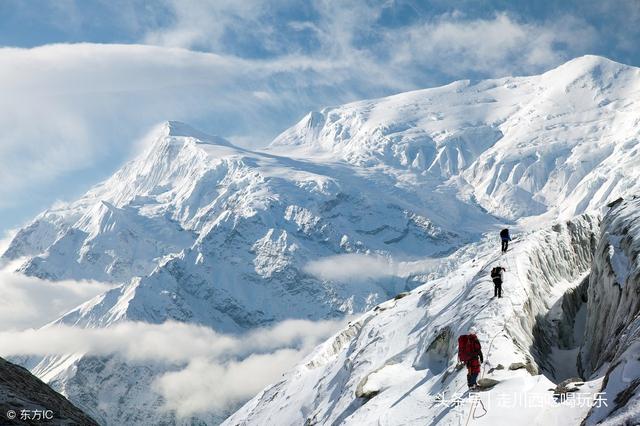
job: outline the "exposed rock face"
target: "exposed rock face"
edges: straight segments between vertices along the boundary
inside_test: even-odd
[[[568,393],[572,392],[576,392],[580,390],[579,388],[585,384],[580,378],[574,377],[575,378],[570,378],[563,381],[557,385],[555,389],[553,389],[554,395],[559,395]]]
[[[98,425],[94,420],[72,404],[64,397],[55,391],[25,369],[0,358],[0,424],[5,425],[44,424],[91,426]],[[21,420],[21,414],[24,409],[29,417]],[[13,419],[11,413],[16,414]]]
[[[509,370],[516,371],[514,370],[524,369],[530,374],[533,376],[537,375],[539,373],[538,369],[535,364],[532,363],[530,359],[528,359],[526,363],[519,362],[513,363],[509,366]]]
[[[480,389],[484,390],[493,388],[495,386],[499,383],[501,383],[497,380],[496,380],[489,378],[482,378],[477,381],[477,385],[478,385]]]

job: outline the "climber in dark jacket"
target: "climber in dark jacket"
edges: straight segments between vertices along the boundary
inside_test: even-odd
[[[503,272],[507,272],[505,268],[500,266],[495,266],[491,271],[491,277],[494,284],[494,297],[502,298],[502,294]]]
[[[508,244],[511,239],[509,234],[509,230],[505,228],[500,233],[501,242],[502,242],[501,250],[503,253],[507,251],[508,247]]]

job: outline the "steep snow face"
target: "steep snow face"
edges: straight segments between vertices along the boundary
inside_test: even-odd
[[[551,211],[550,218],[558,215],[567,218],[601,206],[638,186],[640,155],[637,141],[640,125],[636,118],[640,111],[640,70],[593,56],[584,56],[539,76],[480,81],[476,83],[461,81],[442,87],[406,93],[378,100],[364,101],[311,113],[295,126],[282,134],[270,145],[272,151],[343,159],[351,163],[371,167],[387,167],[395,171],[408,170],[443,179],[455,177],[465,193],[473,195],[483,207],[493,213],[512,219]]]
[[[640,420],[640,326],[640,299],[638,292],[640,285],[640,197],[614,204],[603,220],[602,235],[595,257],[589,284],[588,321],[585,336],[585,344],[581,353],[581,361],[586,375],[604,375],[603,390],[613,402],[607,407],[593,409],[586,421],[586,425],[594,425],[605,419],[607,424],[615,425],[624,424],[637,424]]]
[[[523,235],[506,255],[498,255],[494,241],[484,240],[452,255],[454,270],[443,278],[429,282],[405,296],[379,305],[315,350],[307,359],[280,382],[266,389],[226,421],[224,425],[255,425],[268,424],[291,425],[337,424],[352,425],[374,424],[397,425],[422,424],[458,424],[473,415],[475,424],[516,424],[525,416],[531,425],[578,424],[589,408],[557,404],[548,389],[556,386],[544,376],[539,374],[532,350],[537,319],[549,313],[567,291],[578,286],[588,271],[597,240],[598,220],[589,215],[564,223],[559,223],[551,229]],[[500,381],[491,391],[480,393],[483,406],[464,402],[458,408],[436,401],[437,396],[449,400],[461,396],[466,389],[466,371],[455,371],[457,335],[466,333],[475,328],[484,349],[485,361],[482,377]],[[506,267],[503,299],[491,298],[494,289],[488,272],[495,264]],[[515,405],[533,394],[544,407]],[[511,410],[495,405],[506,396],[514,404]],[[582,390],[591,395],[599,383],[588,383]]]
[[[136,160],[126,165],[107,181],[97,186],[76,202],[51,208],[37,217],[32,223],[19,231],[3,255],[4,259],[13,260],[26,256],[30,257],[20,270],[26,274],[54,280],[69,278],[119,282],[127,280],[133,276],[150,274],[162,257],[190,246],[196,238],[193,232],[199,227],[193,216],[197,215],[198,199],[190,205],[180,202],[184,192],[198,193],[205,182],[201,179],[210,169],[225,165],[210,163],[199,146],[206,144],[224,149],[228,143],[216,138],[197,139],[184,134],[185,126],[172,122],[165,124],[159,129],[155,144]]]

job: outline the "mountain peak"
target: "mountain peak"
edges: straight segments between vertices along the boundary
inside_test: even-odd
[[[163,123],[161,127],[161,133],[162,137],[181,137],[197,139],[198,143],[214,144],[216,145],[233,146],[230,142],[223,138],[218,136],[208,134],[196,129],[188,124],[178,121],[170,120]]]
[[[556,84],[561,83],[569,84],[584,78],[588,78],[601,81],[606,84],[612,80],[617,78],[623,72],[636,72],[639,70],[635,67],[617,62],[601,56],[593,55],[585,55],[573,59],[543,74],[542,77],[547,80]]]
[[[167,136],[185,137],[200,136],[205,134],[196,129],[189,125],[183,122],[173,120],[169,120],[163,123],[163,129],[167,131]]]
[[[608,58],[598,55],[589,54],[577,57],[566,62],[559,67],[568,66],[578,66],[586,68],[591,68],[602,65],[611,65],[621,67],[629,67],[629,66],[612,60]]]

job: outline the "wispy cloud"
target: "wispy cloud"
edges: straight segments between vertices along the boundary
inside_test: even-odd
[[[552,21],[542,23],[524,22],[506,13],[498,13],[491,18],[479,19],[455,13],[443,15],[430,22],[417,24],[386,35],[385,39],[388,46],[393,46],[392,64],[414,70],[420,68],[439,72],[452,77],[471,76],[497,76],[530,74],[548,69],[570,59],[578,52],[585,52],[596,42],[597,32],[583,21],[571,16],[564,16]]]
[[[106,328],[82,328],[58,324],[51,325],[43,328],[18,331],[0,331],[0,356],[29,355],[60,355],[72,353],[85,353],[91,355],[119,354],[129,360],[155,360],[177,362],[204,356],[223,357],[234,355],[244,356],[256,352],[266,352],[286,346],[306,347],[317,342],[319,336],[331,335],[343,321],[322,321],[288,320],[271,327],[258,329],[239,336],[221,334],[210,328],[186,323],[168,322],[161,324],[151,324],[139,322],[122,322]]]
[[[112,285],[89,281],[64,281],[52,282],[33,277],[29,277],[12,271],[10,267],[5,267],[0,273],[0,331],[13,330],[19,330],[31,327],[39,327],[56,319],[63,314],[92,298],[110,289]]]
[[[354,83],[368,76],[373,81],[395,87],[418,87],[447,78],[491,77],[512,74],[529,74],[546,69],[579,54],[585,53],[598,44],[597,30],[588,22],[565,11],[547,20],[536,20],[497,8],[494,14],[468,14],[452,7],[440,8],[441,12],[420,13],[421,7],[405,1],[404,7],[412,8],[413,19],[405,18],[401,25],[389,26],[387,15],[402,10],[402,5],[382,1],[363,4],[359,2],[323,1],[307,5],[308,14],[284,13],[297,2],[292,1],[277,5],[261,0],[250,0],[245,2],[168,0],[165,5],[175,19],[169,26],[151,29],[143,39],[145,43],[201,49],[244,56],[256,53],[271,59],[302,54],[311,60],[329,59],[333,63],[348,67],[354,77]],[[216,26],[204,24],[216,21]]]
[[[347,319],[332,321],[287,320],[270,327],[261,328],[241,335],[229,335],[218,333],[210,328],[191,324],[172,322],[153,324],[134,322],[122,322],[107,328],[88,329],[62,325],[52,325],[37,330],[9,331],[0,332],[0,356],[25,355],[60,355],[72,353],[91,355],[118,355],[131,362],[165,362],[169,370],[154,381],[153,389],[164,397],[166,404],[163,408],[176,411],[179,416],[186,416],[215,409],[221,409],[245,400],[289,370],[316,346],[346,324]]]
[[[186,417],[195,413],[208,411],[214,408],[220,409],[240,403],[255,395],[267,385],[275,383],[285,371],[289,370],[307,354],[310,348],[302,349],[279,349],[267,354],[255,354],[239,361],[231,361],[223,364],[205,359],[197,359],[190,362],[188,366],[182,370],[165,374],[154,382],[154,389],[166,399],[165,408],[175,411],[179,417]]]
[[[232,1],[226,0],[169,0],[164,3],[173,16],[171,25],[160,28],[152,29],[145,34],[143,41],[149,44],[212,50],[218,51],[224,42],[224,37],[229,31],[240,30],[238,35],[242,34],[246,37],[249,34],[257,39],[259,35],[264,43],[272,35],[270,29],[274,24],[267,24],[262,18],[273,8],[270,2],[263,0]]]
[[[339,255],[331,256],[320,259],[307,263],[304,268],[305,272],[325,280],[342,280],[359,281],[373,279],[378,279],[388,277],[406,277],[410,275],[431,272],[441,262],[437,259],[425,259],[417,261],[397,261],[383,256],[352,253]]]
[[[381,256],[358,254],[346,254],[333,256],[309,262],[304,268],[305,272],[325,280],[335,280],[358,279],[365,280],[397,275],[396,266],[389,260]]]

